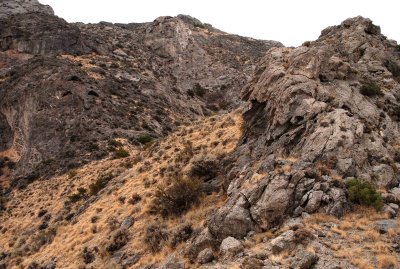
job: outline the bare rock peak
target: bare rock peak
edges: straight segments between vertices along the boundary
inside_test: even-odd
[[[52,8],[48,5],[44,5],[39,2],[40,1],[34,0],[0,0],[0,18],[4,18],[11,15],[18,14],[34,12],[46,13],[47,14],[54,15],[54,12]]]

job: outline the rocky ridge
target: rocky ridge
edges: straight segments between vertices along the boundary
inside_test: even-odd
[[[136,24],[70,24],[46,12],[8,15],[0,19],[2,43],[0,55],[0,138],[2,195],[0,199],[0,268],[102,268],[295,268],[395,268],[400,262],[400,221],[399,217],[400,193],[399,121],[400,117],[400,49],[396,42],[386,38],[372,21],[361,17],[351,18],[336,26],[326,28],[316,41],[306,42],[298,48],[284,48],[278,42],[254,40],[227,34],[189,16],[161,17],[150,23]],[[179,177],[200,180],[199,202],[179,215],[167,216],[154,212],[160,187],[173,185],[173,180]],[[347,184],[357,178],[375,185],[382,198],[382,211],[357,206],[352,202]]]
[[[77,167],[94,159],[99,159],[109,155],[109,141],[115,138],[128,139],[132,145],[139,145],[142,138],[151,139],[165,135],[184,122],[219,111],[234,109],[240,104],[238,93],[252,72],[258,59],[272,46],[281,46],[279,42],[255,40],[224,33],[189,16],[161,17],[150,23],[132,24],[114,24],[103,22],[96,24],[69,24],[62,19],[49,14],[44,7],[41,12],[17,13],[1,18],[0,35],[2,39],[0,57],[0,78],[2,82],[0,96],[0,126],[5,134],[1,147],[17,165],[11,175],[12,185],[22,186],[39,177],[45,177]]]
[[[47,14],[52,15],[54,15],[54,12],[52,8],[48,5],[44,5],[40,4],[37,0],[1,0],[0,3],[0,18],[4,18],[11,15],[16,14],[21,14],[33,12],[38,12]]]
[[[375,180],[378,185],[387,190],[399,186],[400,179],[398,154],[400,97],[399,72],[399,49],[396,42],[388,40],[380,33],[380,29],[367,19],[358,17],[344,21],[341,25],[323,30],[319,39],[297,48],[276,48],[269,51],[256,71],[255,75],[243,91],[243,98],[251,102],[251,107],[244,114],[245,126],[243,136],[233,157],[233,164],[229,168],[227,190],[229,198],[227,204],[210,219],[210,232],[221,238],[228,236],[243,237],[253,229],[271,229],[289,216],[300,216],[303,212],[310,213],[318,212],[341,216],[348,210],[349,206],[343,182],[352,177]],[[379,91],[369,97],[362,89],[375,85]]]

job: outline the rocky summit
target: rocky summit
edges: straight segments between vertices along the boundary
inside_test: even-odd
[[[384,36],[371,20],[361,17],[349,18],[339,25],[325,28],[317,40],[305,42],[297,48],[289,48],[276,41],[257,40],[226,33],[191,16],[159,17],[152,22],[123,24],[103,22],[95,24],[69,23],[54,15],[53,9],[34,0],[0,0],[0,268],[147,268],[216,268],[271,269],[398,268],[400,257],[400,45]]]

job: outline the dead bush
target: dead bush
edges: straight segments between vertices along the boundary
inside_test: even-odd
[[[165,226],[159,224],[153,223],[148,226],[145,233],[144,241],[149,248],[151,252],[157,252],[161,250],[164,244],[168,239],[168,233]]]
[[[189,209],[192,205],[198,201],[201,191],[201,184],[200,180],[191,178],[176,177],[172,179],[172,182],[170,186],[165,185],[159,186],[156,192],[151,208],[151,212],[160,214],[165,217],[169,215],[179,215]]]

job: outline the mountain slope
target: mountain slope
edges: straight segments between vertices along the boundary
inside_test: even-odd
[[[16,164],[11,176],[13,186],[23,186],[35,179],[81,166],[91,160],[103,158],[109,156],[108,143],[115,138],[126,138],[133,144],[139,144],[141,138],[149,136],[154,138],[163,136],[184,122],[222,110],[236,108],[240,103],[238,93],[255,67],[255,63],[271,46],[282,46],[277,42],[256,40],[227,34],[188,16],[161,17],[150,23],[134,24],[68,24],[63,20],[50,14],[41,12],[27,12],[18,13],[1,18],[0,34],[2,41],[0,56],[0,78],[1,82],[0,101],[0,127],[7,134],[1,147]]]
[[[260,41],[228,34],[189,16],[161,17],[150,23],[133,24],[70,24],[55,16],[44,7],[36,13],[37,1],[15,1],[14,11],[0,13],[0,35],[2,39],[0,59],[0,268],[246,268],[330,268],[398,268],[400,246],[400,173],[399,137],[400,103],[400,49],[395,41],[388,40],[370,20],[361,17],[351,18],[336,26],[326,28],[316,41],[306,42],[298,48],[285,48],[273,41]]]

